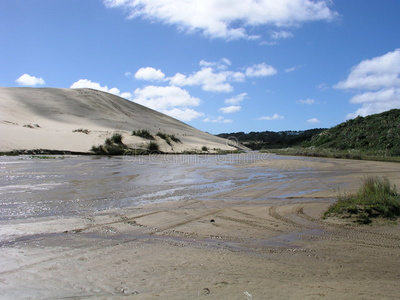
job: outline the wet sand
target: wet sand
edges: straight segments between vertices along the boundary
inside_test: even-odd
[[[321,215],[335,199],[339,187],[342,192],[356,190],[362,177],[370,175],[384,175],[400,187],[400,165],[391,163],[325,159],[281,158],[236,164],[224,175],[266,169],[275,174],[285,174],[285,180],[251,181],[196,198],[134,206],[89,213],[79,216],[53,216],[1,221],[0,278],[0,299],[264,299],[396,299],[400,293],[399,278],[400,226],[392,222],[381,223],[371,226],[360,226],[335,219],[321,220]]]

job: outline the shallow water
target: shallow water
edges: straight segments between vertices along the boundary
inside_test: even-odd
[[[280,181],[284,184],[289,182],[290,174],[266,168],[242,168],[241,166],[261,160],[279,159],[278,156],[256,153],[249,153],[238,155],[207,156],[195,155],[164,155],[129,157],[93,157],[89,156],[67,157],[54,157],[50,159],[31,158],[33,156],[0,157],[0,220],[5,220],[31,217],[83,215],[92,212],[102,210],[128,207],[142,204],[176,200],[203,199],[210,199],[213,194],[238,188],[254,183],[260,183],[268,181]]]

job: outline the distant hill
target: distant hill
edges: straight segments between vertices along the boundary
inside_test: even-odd
[[[394,109],[382,113],[371,115],[364,117],[360,116],[342,123],[313,137],[308,143],[304,143],[304,146],[308,147],[312,146],[320,148],[330,148],[342,150],[354,149],[361,150],[383,150],[387,151],[387,155],[396,156],[400,156],[400,109]]]
[[[222,133],[217,136],[224,138],[234,137],[242,144],[248,147],[253,150],[270,149],[284,148],[302,145],[305,142],[309,142],[312,137],[322,132],[327,129],[309,129],[311,130],[299,131],[286,131],[274,132],[270,131],[243,133],[245,132],[227,133]]]

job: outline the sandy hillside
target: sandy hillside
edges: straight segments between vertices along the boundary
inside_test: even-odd
[[[180,152],[186,150],[200,150],[204,145],[210,149],[216,148],[233,150],[234,148],[227,146],[225,140],[203,132],[175,119],[135,103],[111,94],[90,89],[26,88],[0,88],[0,151],[41,149],[83,152],[88,152],[92,146],[102,144],[106,138],[117,132],[123,134],[123,142],[131,148],[145,147],[150,141],[131,135],[131,131],[145,129],[154,135],[158,132],[174,135],[183,143],[174,143],[170,146],[163,140],[157,137],[161,150],[167,152]],[[77,130],[84,129],[89,131],[89,134]]]

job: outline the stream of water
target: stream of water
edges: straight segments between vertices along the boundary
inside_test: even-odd
[[[279,180],[284,184],[289,175],[268,168],[242,167],[248,164],[262,160],[280,159],[278,156],[258,153],[247,153],[238,155],[167,155],[124,157],[100,157],[86,156],[41,158],[32,156],[0,157],[0,220],[7,220],[31,217],[80,215],[102,210],[129,207],[142,204],[176,200],[183,200],[209,198],[212,194],[230,190],[251,184]]]

